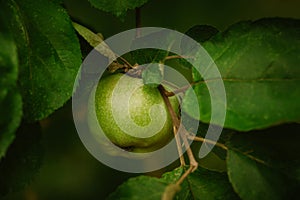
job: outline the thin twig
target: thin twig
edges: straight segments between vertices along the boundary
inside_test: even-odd
[[[181,190],[181,186],[180,186],[183,182],[188,176],[189,174],[193,172],[193,166],[190,166],[188,170],[186,170],[184,174],[181,176],[179,180],[177,180],[175,184],[173,183],[169,184],[165,189],[164,194],[163,192],[161,200],[173,200],[177,192],[179,192]]]
[[[180,138],[178,134],[177,135],[178,129],[174,124],[173,126],[173,131],[177,147],[178,153],[180,156],[181,154],[180,159],[181,166],[185,166],[186,164],[183,156],[183,152],[181,147]]]
[[[172,55],[170,56],[166,56],[164,59],[164,61],[173,59],[177,59],[186,58],[184,59],[189,58],[193,58],[193,56],[184,56],[176,55]]]
[[[168,98],[169,97],[176,95],[176,94],[184,92],[191,87],[191,85],[187,85],[185,86],[184,86],[175,90],[171,92],[167,92],[166,94]]]
[[[163,86],[164,85],[169,86],[171,88],[178,89],[179,87],[175,84],[174,84],[171,82],[165,80],[161,80],[163,81],[161,82]]]
[[[171,105],[169,98],[167,97],[165,88],[161,85],[159,85],[158,88],[162,96],[171,116],[173,123],[173,131],[174,133],[179,155],[180,155],[180,159],[181,165],[185,165],[183,156],[182,152],[182,148],[180,143],[180,139],[181,137],[183,141],[186,148],[187,154],[189,159],[190,165],[189,169],[184,173],[176,183],[177,184],[171,184],[167,186],[162,196],[162,200],[169,200],[173,199],[176,194],[180,189],[180,184],[187,178],[189,174],[193,172],[198,168],[198,164],[194,157],[194,156],[187,139],[188,133],[186,129],[182,126],[180,126],[180,120],[177,116],[172,106]],[[179,136],[180,133],[180,138]]]
[[[162,85],[159,85],[158,88],[169,111],[173,122],[177,129],[179,128],[180,122],[171,104],[169,99],[168,98],[165,94],[166,91]]]
[[[173,124],[173,128],[176,142],[179,156],[180,156],[180,161],[182,166],[186,165],[185,164],[181,146],[180,141],[180,137],[178,137],[178,130],[180,123],[180,122],[172,106],[168,97],[166,96],[165,91],[166,91],[162,85],[159,85],[158,88],[160,92],[167,107],[172,119]]]
[[[228,147],[221,143],[219,143],[215,141],[207,139],[201,137],[188,135],[188,137],[187,135],[188,139],[201,142],[211,144],[219,147],[227,151],[228,149]]]
[[[167,97],[170,97],[180,93],[183,93],[184,92],[194,85],[198,84],[199,83],[201,82],[193,82],[189,84],[175,90],[171,92],[168,92],[166,93]]]
[[[119,57],[128,67],[133,68],[133,66],[124,58],[120,56]]]
[[[183,184],[183,182],[192,171],[193,173],[193,166],[190,166],[188,170],[184,173],[176,183],[176,185],[180,185],[182,182]]]
[[[198,162],[196,161],[192,151],[189,144],[187,139],[187,135],[182,133],[180,135],[183,141],[186,148],[186,151],[190,162],[190,166],[193,167],[192,172],[196,170],[198,167]],[[183,127],[182,126],[180,132],[182,131],[186,133],[188,131]]]

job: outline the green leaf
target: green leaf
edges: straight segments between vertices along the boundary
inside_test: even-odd
[[[198,163],[199,165],[200,166],[211,171],[224,172],[228,171],[227,170],[226,165],[226,161],[224,160],[217,154],[212,151],[211,152],[207,154],[204,158],[199,159]],[[195,155],[197,155],[196,152]]]
[[[228,143],[227,165],[229,178],[235,190],[241,198],[246,200],[259,199],[292,199],[296,193],[297,195],[300,185],[300,159],[299,154],[300,138],[299,134],[300,128],[300,124],[290,124],[276,127],[266,130],[234,135]]]
[[[19,125],[21,120],[22,114],[22,101],[21,96],[16,86],[17,82],[18,72],[17,51],[16,46],[13,40],[10,36],[7,30],[3,21],[2,22],[3,17],[0,12],[0,75],[0,108],[1,112],[0,119],[0,160],[5,154],[9,146],[12,142],[15,137],[15,132]]]
[[[19,125],[22,117],[22,101],[21,96],[18,91],[16,87],[12,87],[9,89],[0,89],[0,107],[1,111],[0,122],[0,160],[5,154],[7,149],[15,137],[15,132]]]
[[[1,160],[0,165],[0,196],[23,189],[27,184],[31,182],[34,176],[40,168],[42,161],[42,154],[43,156],[42,146],[40,141],[41,135],[41,130],[39,124],[22,124],[16,134],[16,138],[8,150],[5,158]]]
[[[156,87],[162,82],[163,78],[163,65],[159,64],[150,63],[152,64],[148,64],[145,70],[143,70],[142,75],[143,82],[145,85],[149,85],[155,87]]]
[[[93,33],[92,31],[85,27],[75,22],[72,22],[73,26],[78,33],[93,47],[95,47],[100,44],[100,43],[104,41],[102,35]]]
[[[173,38],[172,35],[164,30],[156,32],[152,33],[151,33],[145,36],[137,38],[136,39],[132,41],[131,48],[137,50],[131,51],[131,55],[135,62],[141,65],[144,64],[152,63],[156,62],[156,63],[164,60],[166,56],[168,56],[169,52],[165,50],[161,49],[154,49],[150,48],[144,49],[140,47],[149,46],[149,47],[154,46],[160,46],[165,49],[170,48],[171,48]],[[164,44],[161,44],[161,41],[164,41]]]
[[[167,187],[166,187],[163,194],[165,197],[173,197],[173,199],[192,199],[191,191],[190,191],[188,182],[186,181],[185,181],[180,185],[180,189],[179,192],[177,188],[174,188],[173,184],[175,184],[185,172],[185,168],[183,167],[179,167],[173,170],[174,171],[167,172],[164,174],[163,174],[161,179],[167,182],[169,187],[169,192]],[[170,191],[170,189],[173,189],[173,191]],[[175,194],[173,193],[176,192]]]
[[[243,131],[265,128],[270,126],[287,122],[295,122],[300,121],[300,92],[299,88],[300,82],[300,70],[299,66],[300,60],[300,20],[284,19],[275,18],[273,19],[265,19],[254,22],[245,22],[239,23],[231,27],[225,32],[217,34],[208,41],[203,43],[203,47],[207,50],[219,69],[225,87],[227,100],[227,110],[225,123],[225,127]],[[201,75],[195,70],[193,72],[194,81],[199,83],[193,87],[197,95],[200,108],[200,120],[206,123],[210,122],[211,117],[210,98],[210,94],[206,86],[220,80],[220,77],[212,76],[208,63],[203,64],[201,60],[199,65],[194,67],[202,67],[208,76],[208,80],[204,81]],[[196,113],[193,105],[197,103],[196,101],[192,102],[190,97],[191,91],[188,91],[184,99],[183,110],[193,117],[199,120],[199,116]],[[220,106],[225,103],[220,101]]]
[[[219,31],[215,27],[207,25],[196,25],[189,29],[185,34],[197,41],[197,42],[202,43],[208,40],[213,36],[217,34]],[[183,40],[182,43],[183,46],[185,44]]]
[[[153,178],[145,176],[140,176],[138,177],[129,179],[129,180],[118,187],[116,191],[109,196],[108,199],[113,200],[113,199],[132,200],[138,200],[143,199],[147,200],[160,199],[164,191],[168,184],[168,183],[164,181],[157,178]]]
[[[231,200],[235,199],[239,199],[237,195],[234,192],[228,180],[226,173],[222,173],[214,172],[200,168],[197,169],[199,170],[197,170],[188,177],[187,180],[189,183],[189,187],[193,197],[193,199],[204,199],[208,200],[225,199]]]
[[[115,60],[116,59],[116,55],[113,52],[104,41],[103,38],[103,36],[98,33],[98,34],[93,33],[92,31],[85,27],[77,23],[73,22],[73,26],[78,33],[93,47],[100,53],[105,56],[109,58],[109,62],[111,62]]]
[[[152,63],[158,63],[163,61],[166,56],[168,56],[169,52],[163,50],[153,49],[138,49],[134,51],[129,52],[131,53],[130,54],[134,63],[141,65]],[[133,42],[135,43],[138,48],[138,43]]]
[[[112,13],[113,14],[118,17],[124,16],[127,10],[132,9],[134,9],[141,6],[147,2],[149,0],[113,0],[115,1],[107,0],[89,0],[89,1],[94,7],[103,11]]]
[[[199,151],[202,146],[207,148],[207,151],[211,151],[208,155],[203,158],[200,158],[196,157],[197,160],[199,165],[204,168],[209,170],[223,172],[227,170],[226,165],[226,161],[225,163],[227,151],[220,147],[216,146],[214,146],[211,150],[211,148],[210,144],[201,142],[193,142],[191,145],[192,150],[194,153],[194,155],[199,155]],[[182,116],[182,125],[187,128],[188,127],[194,127],[194,124],[198,123],[198,130],[188,129],[190,133],[196,134],[196,136],[203,138],[205,138],[208,132],[208,128],[213,125],[211,125],[199,122],[199,121],[194,119],[190,117],[186,114],[184,113]],[[224,144],[229,140],[231,136],[235,131],[228,129],[222,129],[221,135],[218,139],[218,143]]]
[[[190,39],[191,38],[201,44],[206,41],[210,39],[210,38],[218,33],[218,30],[214,27],[207,25],[196,25],[189,29],[185,34],[186,35],[190,37],[188,38],[189,37],[184,37],[181,41],[180,47],[182,51],[181,55],[186,56],[194,55],[194,53],[192,53],[195,47],[192,44],[191,46],[192,42],[191,43]],[[187,61],[186,59],[182,58],[176,60],[184,67],[188,68],[192,68],[192,64]]]
[[[19,86],[23,99],[24,106],[23,110],[25,119],[29,121],[39,120],[44,118],[63,105],[72,95],[73,84],[75,80],[76,75],[81,63],[81,56],[79,44],[70,20],[66,12],[61,6],[49,1],[39,0],[34,1],[26,0],[1,0],[0,4],[3,14],[6,18],[14,37],[17,46],[19,58]]]
[[[233,191],[227,177],[226,173],[213,172],[200,168],[188,176],[184,182],[180,186],[181,190],[178,192],[179,188],[175,186],[176,181],[180,178],[185,171],[181,166],[171,172],[165,173],[161,179],[151,177],[141,176],[134,178],[129,179],[129,180],[120,186],[118,188],[115,192],[110,195],[108,199],[161,199],[163,195],[166,199],[177,192],[174,199],[206,199],[210,200],[221,199],[238,199],[237,195]]]
[[[140,70],[142,70],[142,76],[144,84],[148,84],[155,87],[160,84],[163,79],[164,67],[163,63],[166,57],[171,53],[163,49],[171,48],[174,39],[171,34],[164,30],[151,33],[145,36],[137,38],[131,43],[131,48],[136,50],[131,51],[130,54],[134,62],[140,65]],[[157,46],[161,46],[162,49],[158,49],[148,48],[144,49],[145,46]],[[163,45],[160,41],[164,41]]]

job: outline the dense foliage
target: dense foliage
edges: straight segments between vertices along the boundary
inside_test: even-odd
[[[110,195],[110,199],[158,199],[162,197],[180,199],[295,199],[300,186],[300,157],[298,151],[300,143],[300,89],[300,20],[281,18],[268,18],[255,21],[245,21],[234,24],[223,31],[219,31],[212,27],[198,25],[191,28],[187,34],[202,45],[213,59],[221,74],[225,86],[227,99],[225,127],[219,142],[227,148],[214,147],[209,156],[214,156],[219,164],[224,166],[221,170],[211,162],[205,163],[198,159],[200,167],[188,176],[179,187],[175,184],[189,167],[180,166],[158,178],[143,175],[130,179],[117,188],[115,192]],[[85,40],[94,47],[102,41],[101,37],[83,26],[72,22],[68,13],[60,1],[48,0],[0,0],[0,164],[0,196],[20,189],[30,181],[41,164],[40,133],[38,122],[46,118],[60,108],[71,98],[75,79],[84,55],[88,53],[81,43]],[[212,77],[205,81],[195,68],[205,68],[209,74],[209,66],[203,66],[201,62],[195,67],[181,59],[174,64],[188,70],[193,87],[187,90],[183,100],[182,110],[192,120],[200,120],[200,128],[197,134],[201,138],[211,118],[210,94],[207,88],[207,81],[211,84],[219,77]],[[107,0],[88,0],[95,8],[111,13],[121,19],[126,15],[126,11],[144,5],[148,0],[120,0],[112,2]],[[149,50],[132,52],[128,59],[131,64],[151,62],[157,62],[168,56],[168,52]],[[154,68],[141,76],[145,82],[150,79],[163,78],[158,69]],[[100,53],[109,57],[112,53],[110,49],[100,49]],[[190,97],[192,89],[197,94],[198,102]],[[194,109],[194,103],[199,104],[200,116]],[[196,143],[193,150],[196,156],[198,150]]]

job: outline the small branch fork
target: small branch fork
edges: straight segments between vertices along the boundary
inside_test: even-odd
[[[180,122],[171,104],[169,99],[166,95],[165,93],[166,91],[162,85],[159,85],[158,88],[160,92],[167,107],[172,119],[173,124],[173,128],[174,136],[176,141],[178,152],[179,153],[181,166],[185,166],[185,162],[184,160],[182,148],[181,146],[179,134],[178,133],[177,135],[180,123]]]
[[[198,167],[198,162],[196,161],[192,151],[189,144],[188,140],[192,140],[197,141],[204,143],[212,144],[221,148],[227,151],[228,149],[225,145],[211,140],[196,136],[191,135],[185,128],[184,126],[180,126],[180,120],[177,116],[170,102],[169,97],[174,95],[177,93],[172,93],[174,94],[169,96],[170,92],[166,91],[164,87],[161,85],[159,85],[158,88],[162,96],[170,114],[173,122],[173,128],[174,136],[176,141],[178,153],[179,153],[181,166],[185,166],[185,163],[181,144],[181,140],[182,140],[185,147],[186,147],[186,151],[189,159],[190,165],[189,167],[175,184],[171,184],[166,187],[165,191],[162,196],[162,200],[169,200],[173,199],[173,198],[180,189],[180,186],[190,173],[194,172]],[[180,90],[181,91],[186,90],[187,87],[182,87],[184,88],[179,88],[178,91]]]
[[[185,166],[185,162],[184,159],[181,145],[180,141],[180,137],[182,139],[184,144],[186,148],[187,154],[190,162],[190,166],[188,170],[184,173],[176,183],[177,184],[170,184],[166,189],[162,197],[163,200],[171,200],[180,189],[180,184],[185,180],[187,176],[198,168],[198,164],[194,157],[189,145],[186,134],[182,134],[181,132],[183,131],[185,133],[186,130],[181,127],[180,126],[180,121],[175,112],[166,93],[166,91],[162,85],[159,85],[158,88],[162,96],[171,116],[173,123],[173,129],[178,151],[180,158],[181,166]]]
[[[182,127],[180,127],[180,121],[171,105],[169,98],[166,96],[166,92],[165,88],[161,85],[159,85],[158,88],[161,94],[168,109],[172,119],[173,123],[173,130],[176,131],[177,129],[177,132],[174,132],[175,137],[177,145],[178,151],[178,152],[180,156],[181,165],[184,166],[185,164],[184,159],[182,153],[182,149],[180,144],[180,138],[184,141],[183,142],[184,146],[185,145],[188,157],[190,162],[190,166],[192,167],[192,171],[194,171],[197,169],[198,165],[197,161],[195,159],[191,149],[190,148],[187,138],[186,134],[181,134],[183,133],[181,132],[186,133],[186,130]],[[180,137],[181,138],[178,137],[178,132],[180,136]]]
[[[187,153],[190,163],[190,167],[189,167],[175,184],[171,184],[167,186],[165,191],[162,196],[162,200],[171,200],[180,189],[180,184],[186,179],[189,174],[193,172],[198,168],[198,164],[189,145],[185,128],[181,127],[180,126],[180,121],[176,114],[166,93],[167,92],[163,86],[159,84],[158,88],[162,96],[171,116],[173,122],[173,126],[174,134],[177,146],[178,154],[179,152],[181,166],[185,166],[185,163],[181,146],[180,139],[181,138],[186,149]]]

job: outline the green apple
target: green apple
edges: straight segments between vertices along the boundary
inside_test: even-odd
[[[95,93],[94,108],[98,123],[105,134],[113,144],[125,150],[133,152],[150,152],[160,148],[167,144],[173,137],[173,129],[172,120],[164,101],[158,89],[148,85],[144,85],[142,79],[129,76],[125,74],[117,73],[101,79],[98,84]],[[176,113],[178,113],[178,106],[179,104],[177,98],[174,96],[169,98],[172,106]],[[93,131],[93,134],[98,134]]]

